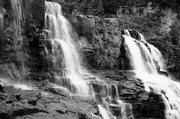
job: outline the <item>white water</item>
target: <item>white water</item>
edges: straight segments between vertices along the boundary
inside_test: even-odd
[[[160,66],[160,70],[162,71],[166,71],[166,68],[164,60],[160,51],[155,47],[147,42],[142,34],[139,33],[141,40],[142,41],[147,44],[148,44],[148,45],[151,50],[151,54],[149,55],[153,58],[151,59],[154,59],[158,61],[158,65]]]
[[[76,91],[72,93],[83,95],[89,95],[89,87],[87,83],[83,78],[80,73],[79,70],[81,70],[80,62],[79,61],[77,52],[74,47],[73,42],[73,40],[71,36],[71,26],[64,16],[62,14],[61,7],[59,4],[51,2],[46,2],[46,17],[45,15],[46,21],[46,29],[50,31],[49,36],[48,36],[53,46],[52,50],[54,57],[54,62],[56,62],[56,57],[55,50],[59,47],[57,46],[61,46],[63,52],[65,64],[65,70],[64,77],[67,79],[71,86],[70,87],[74,86]]]
[[[100,105],[98,105],[98,107],[103,119],[110,119],[111,118],[108,111]]]
[[[162,71],[166,71],[163,58],[159,50],[147,42],[141,34],[140,33],[141,39],[141,41],[139,41],[133,38],[129,35],[125,35],[130,33],[126,33],[124,36],[126,45],[127,45],[128,49],[130,52],[130,59],[132,63],[132,65],[136,73],[136,77],[137,77],[143,81],[146,87],[146,90],[149,91],[153,91],[159,94],[161,94],[163,99],[166,106],[166,111],[165,109],[166,115],[166,119],[180,119],[180,83],[174,81],[169,77],[162,75],[158,74],[158,70]],[[156,67],[154,60],[156,60],[157,61],[159,66],[160,66],[160,69]],[[147,57],[143,57],[143,54],[147,55],[145,56]],[[147,46],[143,45],[146,43]],[[128,32],[128,30],[124,31],[127,32]],[[148,58],[149,60],[146,59]]]

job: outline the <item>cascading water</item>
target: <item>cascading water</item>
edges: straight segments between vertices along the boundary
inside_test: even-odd
[[[70,82],[69,87],[62,84],[60,85],[62,85],[69,88],[69,90],[73,93],[83,95],[89,95],[89,87],[79,72],[79,71],[81,68],[78,57],[77,53],[73,45],[73,40],[71,36],[71,26],[64,16],[62,14],[61,7],[59,4],[51,2],[46,2],[46,15],[45,19],[46,23],[45,28],[50,32],[47,37],[50,41],[52,44],[52,53],[54,57],[53,59],[55,63],[56,62],[56,58],[58,54],[55,53],[55,50],[60,46],[62,49],[64,57],[65,67],[65,71],[63,78],[65,78],[65,80],[66,84]],[[74,86],[76,91],[74,92],[73,86]],[[56,80],[61,80],[62,78],[58,79]]]
[[[112,86],[107,86],[105,90],[107,91],[107,92],[106,96],[101,96],[95,93],[95,94],[94,98],[96,102],[98,105],[99,111],[103,119],[134,119],[133,115],[132,108],[131,104],[123,102],[123,101],[119,99],[119,95],[118,90],[116,85],[110,85]]]
[[[142,80],[144,83],[146,87],[147,91],[152,91],[161,95],[163,99],[166,106],[166,110],[165,111],[166,115],[166,119],[179,119],[180,117],[180,83],[174,81],[167,75],[163,75],[158,73],[162,71],[166,71],[163,59],[161,54],[158,49],[153,46],[146,41],[142,35],[143,34],[139,34],[142,38],[139,40],[132,38],[128,30],[125,30],[125,34],[123,35],[125,39],[125,42],[130,52],[129,57],[132,63],[133,64],[131,64],[134,69],[136,73],[136,77]]]
[[[94,89],[89,87],[91,87],[92,86],[88,86],[88,81],[84,80],[85,79],[89,76],[90,77],[95,77],[87,72],[87,71],[82,70],[82,68],[79,61],[78,54],[74,47],[73,42],[73,40],[70,34],[71,34],[71,26],[64,16],[62,14],[61,7],[59,4],[51,2],[46,2],[46,8],[45,25],[47,36],[46,40],[50,41],[52,45],[52,50],[50,51],[49,52],[47,48],[46,51],[48,55],[53,55],[53,62],[55,66],[56,66],[58,55],[57,50],[62,50],[58,47],[61,47],[62,49],[64,59],[65,67],[63,78],[59,77],[58,81],[56,81],[61,83],[60,85],[66,88],[72,93],[81,95],[90,95],[90,89]],[[127,110],[132,113],[131,105],[125,103],[120,100],[119,99],[119,95],[115,85],[114,86],[106,90],[110,90],[112,91],[107,91],[108,93],[104,96],[100,96],[100,94],[95,92],[91,92],[94,94],[94,98],[98,105],[99,111],[101,115],[101,117],[97,115],[91,114],[95,116],[95,117],[106,119],[115,119],[119,118],[124,119],[129,119],[128,117]],[[76,92],[73,92],[72,88],[74,85]],[[95,79],[97,80],[95,81],[99,81],[105,84],[103,81]],[[131,119],[133,119],[133,117],[131,114]],[[67,82],[68,84],[70,86],[67,86]]]

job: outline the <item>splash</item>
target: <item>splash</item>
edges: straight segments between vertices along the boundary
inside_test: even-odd
[[[26,90],[34,90],[34,88],[31,88],[33,87],[24,83],[20,83],[8,80],[9,79],[1,79],[0,77],[0,84],[3,86],[13,86],[17,89]]]
[[[179,119],[180,117],[180,83],[174,81],[169,77],[164,64],[164,61],[161,54],[159,50],[152,45],[147,42],[142,34],[139,33],[140,37],[141,37],[140,40],[132,38],[128,30],[125,30],[126,34],[124,34],[125,42],[130,52],[129,57],[132,63],[133,64],[131,64],[134,69],[136,73],[136,77],[142,80],[144,83],[147,91],[152,91],[161,95],[163,99],[166,106],[166,111],[165,109],[166,115],[166,119]]]

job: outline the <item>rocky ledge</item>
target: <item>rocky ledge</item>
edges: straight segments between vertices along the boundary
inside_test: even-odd
[[[116,75],[111,72],[103,73],[99,71],[95,73],[100,76],[104,83],[96,81],[91,81],[91,86],[92,84],[94,90],[95,98],[93,96],[87,97],[80,96],[74,95],[70,95],[69,92],[61,88],[53,88],[50,83],[46,82],[39,82],[35,85],[45,84],[38,89],[30,90],[23,90],[15,88],[11,86],[0,85],[0,115],[1,119],[22,119],[26,118],[31,119],[74,119],[94,119],[99,118],[97,116],[101,117],[99,112],[98,105],[103,103],[101,98],[105,98],[108,100],[107,96],[111,96],[113,99],[117,94],[123,102],[133,105],[131,110],[127,104],[126,111],[129,116],[129,119],[133,115],[135,119],[164,119],[164,114],[165,106],[162,99],[161,95],[156,94],[152,92],[145,91],[144,86],[142,81],[133,77],[133,75],[128,75],[134,73],[124,73],[124,76],[120,75]],[[118,115],[123,115],[119,112],[121,107],[116,108],[110,107],[111,114]],[[116,94],[112,92],[116,92],[114,87],[116,87],[118,93]]]

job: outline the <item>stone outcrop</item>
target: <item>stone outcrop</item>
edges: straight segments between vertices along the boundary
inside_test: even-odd
[[[72,24],[74,31],[78,34],[74,34],[75,41],[76,41],[79,47],[77,47],[82,54],[83,58],[83,62],[86,62],[86,66],[89,68],[94,69],[107,70],[118,69],[121,67],[119,63],[121,59],[119,57],[123,56],[126,52],[120,52],[124,49],[120,47],[124,45],[123,44],[121,34],[118,27],[118,23],[116,18],[109,18],[103,19],[99,17],[88,15],[90,16],[76,15],[66,14],[66,16]]]

